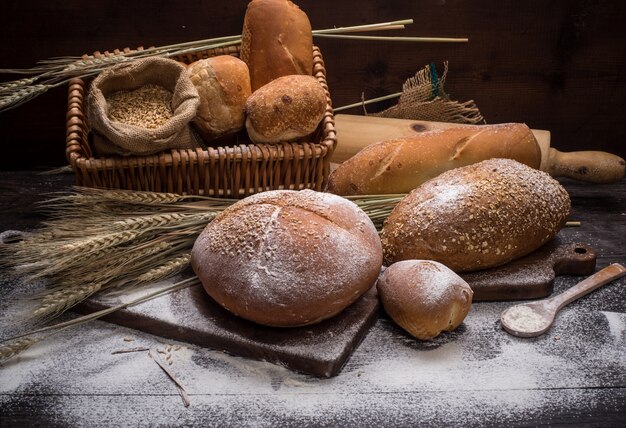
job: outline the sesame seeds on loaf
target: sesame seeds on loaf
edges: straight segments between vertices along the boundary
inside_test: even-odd
[[[504,159],[491,159],[472,165],[448,171],[425,183],[413,191],[396,206],[386,221],[381,236],[386,264],[401,260],[414,259],[434,260],[442,263],[456,272],[474,271],[501,265],[530,253],[554,237],[564,224],[570,213],[570,199],[565,189],[549,175],[512,160]]]
[[[334,316],[355,301],[375,283],[382,264],[382,248],[375,228],[368,216],[355,204],[341,197],[309,190],[297,191],[278,190],[256,194],[234,204],[222,212],[208,225],[197,239],[192,251],[192,265],[208,294],[226,309],[239,316],[264,325],[288,327],[312,324]]]

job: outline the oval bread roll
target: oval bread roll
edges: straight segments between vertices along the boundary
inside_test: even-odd
[[[386,264],[402,260],[415,259],[437,260],[457,272],[473,271],[501,265],[530,253],[554,237],[564,224],[570,213],[570,199],[566,190],[555,180],[546,173],[507,159],[492,159],[472,165],[448,171],[425,183],[410,193],[395,207],[386,220],[381,235]]]
[[[313,46],[311,25],[305,12],[289,0],[252,0],[247,7],[243,26],[240,58],[249,66],[253,92],[276,78],[288,75],[299,74],[311,76],[313,64]]]
[[[447,267],[435,261],[413,260],[406,260],[392,264],[380,275],[377,285],[379,296],[385,310],[394,321],[414,337],[423,340],[428,340],[437,336],[443,331],[451,331],[455,329],[462,323],[469,311],[472,303],[473,291],[465,281]]]
[[[254,92],[245,103],[246,119],[246,129],[251,140],[255,143],[277,143],[294,140],[308,135],[314,132],[325,114],[327,103],[325,91],[317,79],[311,76],[293,75],[279,78],[271,82]]]
[[[192,123],[205,141],[210,141],[236,132],[244,128],[245,120],[244,108],[247,98],[251,95],[250,79],[247,65],[238,58],[228,55],[222,55],[197,61],[188,66],[187,71],[200,96],[200,103],[197,114]]]
[[[279,190],[260,193],[241,200],[220,213],[204,230],[197,239],[192,250],[192,266],[208,294],[226,309],[243,318],[265,325],[286,327],[313,324],[336,315],[356,300],[374,285],[382,265],[382,249],[376,229],[367,215],[355,204],[339,196],[308,190],[296,191]]]
[[[531,130],[525,124],[510,123],[506,124],[467,126],[426,132],[409,137],[379,142],[366,147],[337,167],[329,178],[328,191],[340,195],[407,193],[423,183],[447,170],[476,163],[491,158],[507,158],[516,160],[533,168],[539,168],[541,161],[541,154],[539,146]]]

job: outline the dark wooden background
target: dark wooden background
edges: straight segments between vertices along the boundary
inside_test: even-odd
[[[362,93],[368,98],[399,91],[403,81],[427,63],[434,62],[440,67],[447,60],[450,66],[446,89],[453,98],[459,100],[474,99],[489,123],[513,121],[552,131],[552,144],[560,150],[604,150],[626,157],[626,129],[623,125],[626,105],[626,3],[620,0],[529,0],[525,1],[461,0],[343,0],[327,1],[299,0],[298,4],[307,12],[314,28],[318,29],[412,18],[415,23],[396,35],[470,37],[467,44],[418,44],[316,39],[325,57],[331,92],[335,107],[359,101]],[[31,67],[40,59],[127,47],[161,45],[240,33],[247,0],[209,1],[205,0],[167,1],[161,0],[107,1],[103,2],[23,0],[4,2],[0,16],[0,68]],[[0,135],[2,146],[0,169],[37,168],[64,165],[66,91],[64,87],[55,89],[18,109],[0,114]],[[13,76],[1,75],[0,80],[10,80]]]

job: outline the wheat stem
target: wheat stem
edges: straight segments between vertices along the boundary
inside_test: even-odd
[[[9,343],[0,346],[0,365],[4,364],[5,362],[30,348],[30,347],[42,339],[36,339],[33,337],[23,337],[10,341]]]
[[[122,309],[128,308],[188,287],[199,284],[199,280],[196,276],[160,288],[143,296],[138,297],[126,303],[102,310],[64,322],[34,330],[26,333],[3,340],[2,342],[8,342],[8,344],[0,346],[0,360],[4,360],[12,357],[27,349],[35,343],[49,337],[53,334],[67,328],[77,326],[102,317]],[[38,339],[31,337],[39,334],[54,332]]]

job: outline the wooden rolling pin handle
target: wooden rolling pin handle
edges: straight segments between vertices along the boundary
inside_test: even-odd
[[[566,177],[590,183],[612,183],[624,179],[626,162],[620,157],[606,152],[596,151],[561,152],[551,147],[548,154],[547,172],[554,177]]]

